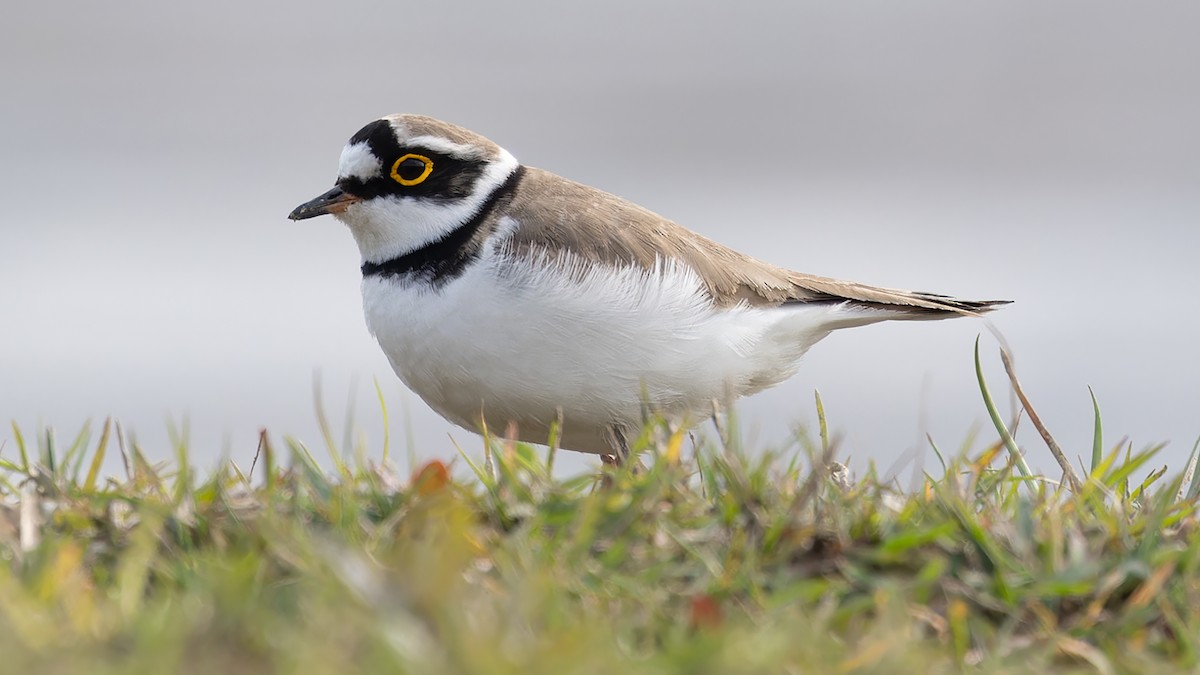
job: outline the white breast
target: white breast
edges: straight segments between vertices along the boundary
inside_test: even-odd
[[[728,400],[778,383],[793,374],[803,353],[851,310],[839,305],[717,309],[710,302],[693,270],[669,260],[652,269],[589,266],[579,258],[518,257],[492,249],[459,277],[435,289],[426,285],[370,276],[363,283],[364,309],[369,326],[403,382],[449,421],[476,430],[482,413],[491,429],[502,432],[509,422],[516,422],[522,439],[542,443],[561,405],[564,421],[563,447],[590,452],[610,452],[604,429],[614,422],[640,426],[643,396],[665,414],[705,416],[713,399]]]

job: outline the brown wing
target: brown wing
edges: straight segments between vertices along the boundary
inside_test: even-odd
[[[704,280],[716,306],[729,306],[743,301],[755,306],[774,306],[804,302],[851,302],[880,309],[899,310],[900,318],[937,318],[950,314],[975,314],[987,312],[1009,301],[966,301],[942,295],[876,287],[795,272],[765,263],[708,239],[624,199],[529,166],[508,210],[521,224],[507,244],[516,252],[536,252],[551,256],[566,251],[589,260],[612,265],[635,265],[651,269],[657,260],[674,258],[684,261]]]

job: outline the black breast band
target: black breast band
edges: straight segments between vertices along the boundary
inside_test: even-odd
[[[404,255],[377,263],[365,262],[361,268],[364,278],[374,276],[385,278],[416,275],[430,282],[440,283],[458,276],[469,262],[478,255],[478,246],[471,248],[471,240],[500,202],[509,200],[521,181],[524,171],[524,166],[518,166],[505,181],[488,196],[474,216],[460,226],[439,239]]]

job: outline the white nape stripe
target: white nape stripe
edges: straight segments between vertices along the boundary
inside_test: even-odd
[[[397,139],[402,139],[402,145],[420,147],[461,159],[486,161],[490,158],[488,152],[477,146],[473,145],[456,143],[445,138],[431,135],[411,136],[409,128],[403,121],[402,116],[389,116],[382,119],[388,120]]]
[[[407,146],[423,148],[459,159],[470,160],[488,160],[489,154],[479,146],[455,143],[444,138],[435,136],[426,135],[409,138],[403,143]]]
[[[339,178],[356,178],[364,182],[381,174],[381,162],[372,152],[369,146],[365,143],[356,143],[345,146],[340,157],[338,174]]]
[[[378,263],[404,255],[437,241],[470,220],[479,210],[487,199],[518,167],[517,159],[501,148],[496,158],[491,161],[476,182],[471,196],[452,202],[440,202],[413,197],[382,196],[355,203],[336,216],[348,225],[359,247],[363,262]]]

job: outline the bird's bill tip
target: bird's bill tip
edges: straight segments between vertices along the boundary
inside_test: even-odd
[[[315,198],[298,206],[289,214],[288,219],[295,221],[302,220],[322,215],[341,213],[354,203],[358,202],[361,198],[346,192],[339,187],[334,188]]]

